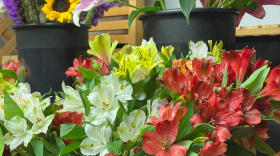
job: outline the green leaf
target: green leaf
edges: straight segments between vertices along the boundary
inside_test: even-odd
[[[124,113],[127,115],[129,115],[126,111],[122,102],[120,101],[118,101],[120,108],[123,112]]]
[[[0,73],[4,74],[3,75],[7,76],[16,80],[18,80],[18,77],[16,73],[12,70],[2,69],[1,71],[0,69]]]
[[[123,144],[123,141],[121,140],[115,140],[117,141],[107,143],[106,145],[109,153],[114,153],[112,154],[118,155],[120,151]]]
[[[85,110],[85,115],[88,116],[90,112],[90,105],[91,105],[87,97],[86,92],[80,90],[79,93],[81,97]]]
[[[128,21],[128,25],[130,31],[130,29],[131,25],[134,20],[140,13],[144,12],[148,13],[146,12],[154,12],[160,10],[160,8],[158,7],[146,7],[142,8],[137,11],[136,10],[132,11],[130,15]]]
[[[125,80],[129,82],[131,84],[132,84],[132,80],[131,80],[129,71],[128,68],[126,72],[126,76]]]
[[[84,77],[86,78],[90,80],[90,82],[93,78],[100,77],[102,76],[97,72],[93,70],[86,69],[79,66],[78,67],[79,71],[83,74],[82,75],[86,76]]]
[[[184,55],[181,53],[181,59],[185,59]]]
[[[194,140],[195,138],[203,136],[205,134],[210,132],[215,129],[215,127],[209,124],[203,123],[199,125],[192,130],[183,140]]]
[[[127,114],[130,114],[133,110],[133,108],[135,104],[135,100],[131,100],[127,101],[128,105],[127,104],[128,111],[127,109]]]
[[[173,64],[172,63],[173,60],[176,60],[176,56],[173,54],[169,59],[168,63],[166,64],[165,65],[166,68],[168,68],[172,67]]]
[[[150,79],[148,83],[146,83],[143,89],[146,94],[147,94],[146,99],[151,99],[153,96],[155,92],[158,88],[158,82],[156,78],[157,78],[155,75],[154,77]]]
[[[35,156],[43,156],[43,142],[42,141],[37,139],[32,139],[34,140],[30,140],[32,141],[30,142],[35,154],[37,155]]]
[[[233,141],[228,140],[226,143],[227,145],[227,150],[225,154],[227,156],[255,156],[255,154],[250,151],[246,149],[242,146]]]
[[[188,150],[187,151],[187,156],[197,156],[198,154],[204,146],[204,143],[192,143]]]
[[[58,149],[58,153],[62,153],[60,152],[65,148],[65,144],[64,141],[57,136],[55,134],[55,138]]]
[[[52,88],[51,88],[49,92],[49,93],[44,94],[44,95],[39,98],[39,101],[42,101],[46,95],[47,95],[51,94]]]
[[[192,9],[196,2],[196,0],[179,0],[182,11],[186,18],[189,25],[189,17]]]
[[[85,128],[79,125],[71,124],[61,124],[60,131],[60,137],[64,139],[72,139],[85,138],[87,137],[85,132]]]
[[[248,138],[252,136],[254,133],[256,127],[252,126],[231,126],[230,128],[230,132],[232,135],[232,137],[230,138],[237,139]]]
[[[3,153],[4,149],[4,139],[1,127],[0,130],[0,153]]]
[[[111,59],[111,68],[113,69],[114,68],[118,69],[119,68],[119,64],[113,59]]]
[[[183,96],[181,96],[177,98],[173,103],[175,105],[180,102],[185,101]]]
[[[269,102],[271,103],[271,107],[274,108],[280,108],[280,101],[276,101],[270,100]]]
[[[177,137],[177,141],[180,141],[185,137],[191,132],[192,128],[190,121],[190,120],[192,117],[194,113],[193,104],[191,101],[187,101],[186,104],[187,109],[187,113],[185,115],[181,120],[179,124],[178,132]]]
[[[90,90],[88,91],[92,92],[95,86],[96,86],[95,79],[93,79],[90,84]]]
[[[58,147],[53,144],[49,143],[48,141],[43,138],[41,138],[41,142],[42,141],[45,148],[53,154],[56,155],[58,155]]]
[[[175,91],[174,91],[170,93],[170,95],[173,101],[176,101],[179,97],[178,93]]]
[[[154,132],[155,130],[155,126],[149,125],[145,125],[143,126],[144,128],[145,129],[141,130],[141,136],[142,136],[148,131]]]
[[[185,146],[188,150],[191,145],[193,141],[189,140],[184,140],[186,141],[182,141],[175,144],[177,144],[183,146]]]
[[[164,62],[164,64],[168,63],[169,60],[167,56],[161,52],[159,53],[158,53],[163,60]]]
[[[259,5],[255,2],[251,0],[252,1],[249,1],[247,5],[250,10],[254,12],[256,12],[259,7]]]
[[[143,150],[139,152],[138,151],[135,155],[134,153],[134,156],[147,156],[149,154],[146,154]]]
[[[18,115],[19,117],[24,118],[24,114],[20,107],[14,102],[8,93],[4,90],[4,111],[5,119],[7,120],[11,120],[14,116]]]
[[[258,136],[254,135],[254,143],[253,147],[260,152],[268,155],[273,156],[275,153],[275,151],[267,144],[260,138]]]
[[[255,71],[245,82],[241,84],[239,88],[245,88],[249,90],[250,90],[251,94],[252,95],[256,95],[262,88],[264,82],[267,76],[270,69],[271,68],[267,68],[267,66],[265,66]]]
[[[273,120],[272,116],[273,118],[273,110],[270,112],[271,113],[266,116],[262,113],[261,112],[261,116],[262,120]]]
[[[20,72],[18,79],[18,83],[25,83],[25,81],[26,71],[24,66],[22,66]]]
[[[82,138],[78,138],[80,139],[73,140],[73,142],[69,145],[68,145],[61,151],[60,156],[64,156],[63,155],[71,152],[75,150],[76,149],[80,148],[80,145],[84,139]]]
[[[66,99],[66,95],[63,91],[59,91],[61,92],[57,92],[61,95],[62,98]]]
[[[222,81],[221,85],[224,87],[228,86],[227,85],[228,80],[227,67],[227,62],[225,66],[225,71],[224,72]]]
[[[132,84],[134,94],[136,94],[140,92],[140,90],[141,92],[143,88],[147,82],[150,82],[148,81],[152,78],[148,77],[144,79],[139,81],[136,83]]]

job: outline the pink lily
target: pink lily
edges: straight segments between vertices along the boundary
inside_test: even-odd
[[[259,7],[256,11],[256,12],[251,11],[249,8],[246,8],[239,10],[240,14],[241,15],[237,16],[236,26],[240,26],[239,25],[241,21],[241,20],[245,14],[246,12],[251,15],[257,18],[262,19],[266,16],[266,13],[262,5],[280,5],[280,0],[252,0],[259,5]]]
[[[80,17],[79,17],[82,12],[84,11],[88,11],[93,8],[103,4],[106,3],[112,2],[116,0],[81,0],[80,4],[79,4],[75,7],[75,11],[73,13],[73,19],[74,23],[76,26],[80,26],[79,20],[80,22]]]

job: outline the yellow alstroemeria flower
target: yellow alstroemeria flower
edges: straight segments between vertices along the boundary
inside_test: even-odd
[[[7,81],[5,81],[2,74],[0,72],[0,97],[3,97],[4,93],[4,89],[5,90],[10,94],[13,90],[16,90],[16,83],[11,80]]]
[[[134,46],[126,45],[121,49],[121,50],[113,55],[112,58],[114,60],[118,63],[120,63],[120,62],[122,59],[124,55],[137,55],[136,48]]]
[[[216,59],[216,63],[219,64],[221,63],[223,59],[222,56],[225,51],[226,50],[221,49],[223,48],[223,43],[221,40],[217,45],[217,41],[215,44],[212,50],[212,40],[209,40],[208,43],[210,47],[210,51]]]
[[[166,56],[167,56],[168,59],[171,57],[174,50],[174,47],[170,45],[171,46],[162,47],[161,49],[161,53],[162,53]]]
[[[138,60],[136,55],[124,55],[121,60],[119,64],[119,69],[114,68],[114,72],[116,73],[118,77],[125,77],[126,75],[126,71],[128,70],[130,74],[130,77],[132,80],[140,69],[140,64]]]

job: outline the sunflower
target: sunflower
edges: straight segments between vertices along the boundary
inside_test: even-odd
[[[63,23],[64,20],[71,20],[72,18],[72,11],[73,13],[76,6],[80,1],[81,0],[46,0],[46,3],[42,9],[43,13],[46,14],[46,18],[47,18],[52,21],[56,19],[61,23]]]

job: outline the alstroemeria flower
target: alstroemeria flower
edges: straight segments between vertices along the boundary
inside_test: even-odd
[[[213,67],[213,63],[212,60],[208,60],[204,59],[204,58],[200,60],[196,58],[192,60],[192,63],[193,71],[197,77],[199,79],[197,80],[202,80],[203,76],[208,77],[209,77],[209,76],[214,69]]]
[[[95,37],[93,41],[89,41],[89,45],[91,50],[88,50],[88,53],[97,57],[103,61],[107,66],[108,67],[110,67],[111,63],[111,59],[113,52],[116,47],[118,43],[118,41],[115,41],[111,44],[110,34],[108,34],[102,33],[102,34],[95,36]]]
[[[62,86],[63,91],[66,95],[66,98],[63,104],[63,109],[58,111],[59,112],[66,112],[68,111],[73,112],[75,111],[80,114],[85,112],[84,104],[83,104],[82,100],[78,91],[73,89],[73,88],[69,86],[65,86],[65,84],[63,81]]]
[[[99,126],[95,126],[87,124],[85,128],[86,136],[87,134],[88,138],[84,139],[80,146],[81,152],[84,155],[96,155],[100,153],[100,156],[104,156],[104,155],[109,153],[106,146],[107,143],[110,142],[110,138],[112,133],[111,127],[109,125],[108,127],[102,126],[104,127]]]
[[[214,67],[213,75],[215,75],[217,82],[221,84],[222,82],[222,80],[224,75],[226,64],[227,66],[227,70],[228,78],[227,87],[231,85],[235,78],[235,74],[231,68],[231,67],[228,62],[224,60],[220,63],[222,64],[215,64]]]
[[[144,39],[142,41],[141,45],[148,46],[146,45],[152,44],[156,45],[156,44],[153,39],[153,37],[151,37],[149,41],[148,41]]]
[[[101,84],[103,84],[107,86],[113,86],[114,91],[114,95],[117,96],[120,101],[124,103],[127,103],[128,100],[132,100],[133,99],[131,95],[132,95],[133,91],[133,89],[130,83],[124,80],[122,81],[120,81],[118,76],[114,73],[112,72],[110,75],[102,77],[101,80]]]
[[[4,143],[8,145],[10,145],[10,149],[12,150],[16,148],[22,143],[24,143],[24,145],[26,148],[28,144],[32,138],[33,133],[29,130],[27,129],[27,125],[26,120],[18,116],[16,116],[12,118],[11,121],[5,121],[5,125],[9,132],[4,136]]]
[[[119,65],[122,59],[125,55],[137,55],[136,48],[133,46],[129,45],[125,45],[121,50],[113,55],[112,58],[113,59],[114,59]]]
[[[208,46],[202,41],[198,41],[200,42],[195,43],[191,41],[190,43],[189,41],[189,47],[191,55],[190,56],[190,60],[193,60],[194,58],[201,59],[212,60],[212,62],[216,62],[215,56],[214,58],[212,55],[212,53],[208,52]]]
[[[259,7],[256,11],[256,12],[251,11],[249,8],[240,9],[240,11],[239,9],[240,15],[237,16],[236,26],[240,26],[239,25],[241,21],[241,20],[245,14],[246,13],[247,13],[257,18],[262,19],[266,16],[266,13],[262,5],[280,5],[280,1],[278,0],[252,0],[259,5]]]
[[[270,67],[270,66],[272,62],[268,60],[264,59],[258,59],[255,64],[251,63],[251,67],[248,69],[247,74],[249,76],[258,69],[264,66]]]
[[[181,104],[183,102],[179,102],[179,104],[178,102],[174,108],[174,104],[172,103],[162,105],[159,112],[159,118],[155,117],[156,116],[151,116],[150,119],[152,121],[151,125],[156,126],[160,121],[164,121],[166,120],[170,121],[174,121],[177,125],[186,113],[187,111],[187,109],[184,105],[180,110]]]
[[[12,70],[19,76],[22,65],[22,61],[15,62],[14,60],[11,60],[10,64],[9,61],[6,61],[4,64],[4,68],[7,69]],[[28,69],[25,69],[25,76],[29,75],[28,74]]]
[[[95,125],[99,125],[103,123],[108,119],[110,123],[114,123],[118,109],[119,109],[119,105],[118,101],[119,101],[118,97],[115,97],[114,87],[112,86],[107,86],[103,84],[102,84],[95,86],[92,92],[92,93],[89,94],[88,98],[91,103],[91,104],[96,106],[91,108],[91,111],[88,117],[85,119],[91,121],[89,122]]]
[[[130,77],[131,78],[133,83],[135,83],[135,77],[136,79],[138,75],[137,72],[141,69],[140,65],[141,66],[138,59],[136,55],[124,55],[121,60],[119,64],[119,69],[114,68],[114,72],[118,75],[117,76],[121,77],[125,77],[127,73],[127,69],[129,71]]]
[[[123,117],[123,121],[118,128],[118,132],[122,141],[125,142],[126,142],[129,140],[132,142],[138,141],[136,140],[139,139],[140,135],[140,130],[144,124],[145,122],[146,116],[144,112],[140,110],[135,110],[128,115],[130,116],[124,115]]]
[[[161,53],[162,53],[169,59],[171,57],[174,50],[174,47],[170,45],[169,46],[163,47],[161,49]]]
[[[54,117],[54,114],[52,114],[46,117],[45,116],[42,111],[42,110],[35,108],[34,107],[33,113],[28,115],[27,114],[27,118],[33,125],[31,130],[33,134],[45,133],[46,135],[49,125],[51,124]]]
[[[73,62],[74,67],[69,67],[67,71],[64,73],[68,76],[80,77],[84,77],[78,69],[78,66],[88,69],[89,69],[87,65],[88,63],[90,66],[91,62],[88,61],[90,60],[85,59],[83,62],[80,55],[79,59],[75,58]],[[90,69],[94,70],[93,69],[92,66]]]
[[[73,13],[73,19],[74,23],[76,26],[80,26],[80,22],[79,24],[80,19],[80,15],[82,12],[86,12],[93,8],[103,4],[106,3],[112,2],[115,0],[81,0],[79,4],[75,7],[75,9]]]
[[[243,80],[248,68],[249,68],[253,55],[253,54],[255,50],[253,49],[248,49],[246,46],[242,51],[240,55],[236,52],[232,50],[229,51],[229,53],[224,53],[223,56],[224,60],[226,60],[233,70],[235,72],[236,76],[236,82],[238,87],[243,81]]]
[[[160,108],[161,108],[162,104],[167,104],[168,102],[167,100],[167,103],[160,103],[161,100],[159,99],[154,99],[151,105],[151,100],[148,100],[147,103],[148,115],[146,123],[147,122],[152,122],[149,117],[153,116],[158,117],[159,117],[159,113],[158,104],[159,104],[161,105]]]
[[[142,149],[148,154],[152,155],[156,154],[158,156],[185,156],[188,149],[184,146],[173,144],[177,136],[179,124],[174,121],[163,120],[165,121],[160,121],[156,126],[155,132],[148,131],[144,134],[143,139]]]

